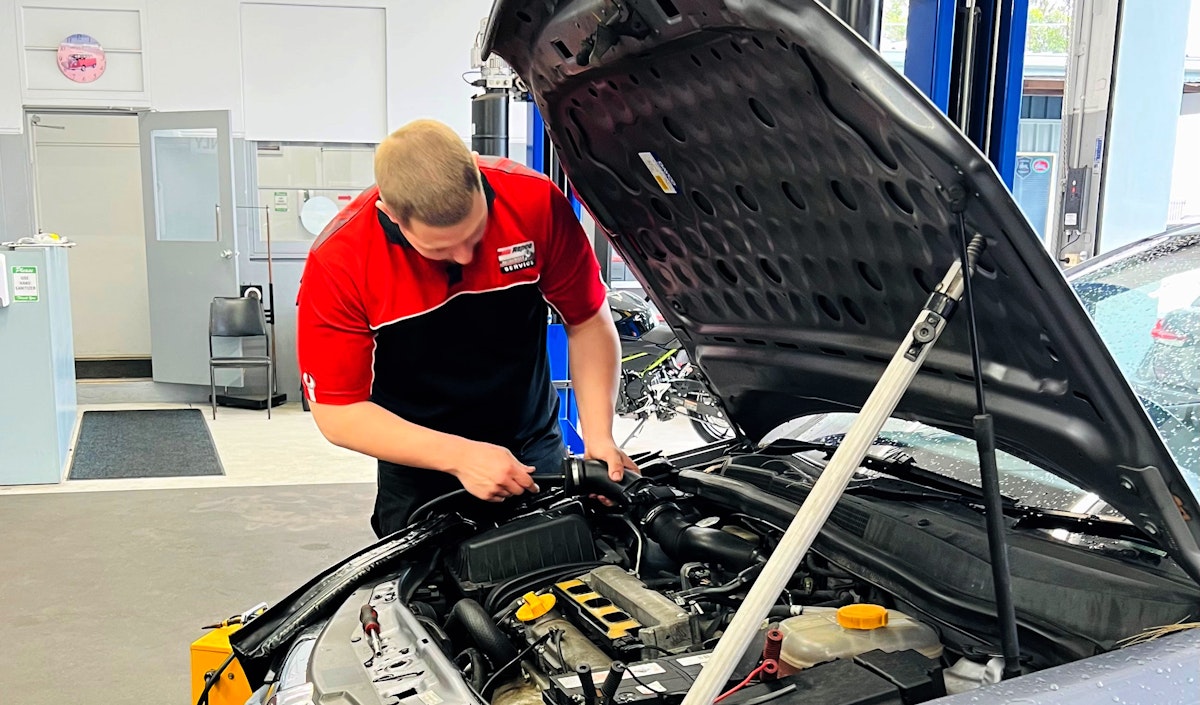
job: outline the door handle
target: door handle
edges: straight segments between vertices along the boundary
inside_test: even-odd
[[[221,220],[220,205],[215,203],[215,213],[216,235],[216,240],[219,242],[222,238],[222,229]]]
[[[233,254],[232,250],[225,249],[220,252],[222,258],[228,259],[232,258]]]

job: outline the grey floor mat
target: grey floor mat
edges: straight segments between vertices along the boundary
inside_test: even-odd
[[[171,409],[167,410],[89,411],[83,413],[68,480],[219,475],[224,474],[213,440],[201,411],[197,409]]]

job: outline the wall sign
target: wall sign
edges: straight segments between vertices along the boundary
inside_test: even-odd
[[[106,57],[103,49],[97,40],[87,34],[73,34],[60,43],[57,54],[59,69],[69,80],[79,83],[89,83],[99,79],[106,69]]]
[[[38,302],[40,297],[38,282],[38,270],[36,266],[15,266],[11,267],[12,275],[12,295],[13,301],[20,302]]]

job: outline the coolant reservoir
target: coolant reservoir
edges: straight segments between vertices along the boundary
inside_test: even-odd
[[[782,659],[793,668],[801,669],[839,658],[849,658],[874,650],[889,652],[914,650],[929,658],[940,658],[943,649],[935,630],[900,612],[869,604],[856,604],[840,608],[805,608],[804,614],[783,620],[779,627],[783,634]]]

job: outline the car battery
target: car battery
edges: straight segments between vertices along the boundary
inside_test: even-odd
[[[706,651],[629,664],[614,697],[616,705],[649,705],[677,703],[692,685],[710,651]],[[543,700],[546,705],[579,705],[583,691],[580,676],[573,674],[551,676],[551,688],[543,692]],[[593,672],[593,683],[598,691],[608,676],[608,670]]]

